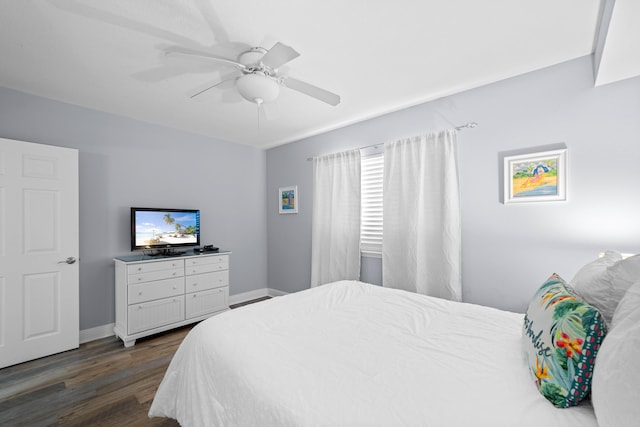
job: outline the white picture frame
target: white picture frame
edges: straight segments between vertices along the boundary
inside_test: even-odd
[[[563,149],[510,156],[504,157],[504,204],[510,204],[567,201],[567,148]]]
[[[279,214],[294,214],[298,213],[299,199],[297,186],[288,186],[286,187],[280,187],[278,191],[278,198]]]

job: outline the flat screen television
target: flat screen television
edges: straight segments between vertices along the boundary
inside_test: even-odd
[[[196,209],[143,208],[139,207],[131,207],[131,250],[162,250],[165,254],[170,252],[175,248],[200,246],[200,211]]]

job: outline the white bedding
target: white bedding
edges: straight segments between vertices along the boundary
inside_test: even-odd
[[[215,316],[196,326],[185,339],[171,363],[151,407],[149,415],[175,418],[184,426],[342,426],[509,427],[598,426],[588,401],[569,409],[557,409],[539,393],[528,372],[521,348],[522,315],[470,304],[459,303],[351,281],[342,281],[251,305]]]

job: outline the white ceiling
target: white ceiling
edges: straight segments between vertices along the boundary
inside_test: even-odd
[[[0,85],[77,105],[265,149],[431,100],[593,53],[600,48],[598,82],[602,84],[640,74],[639,40],[637,26],[640,9],[638,0],[618,0],[608,13],[603,0],[394,0],[181,0],[0,0]],[[301,55],[279,71],[341,95],[342,102],[336,108],[284,87],[275,103],[277,119],[259,118],[257,106],[234,95],[234,87],[216,88],[192,100],[187,93],[227,72],[229,68],[210,60],[163,54],[169,45],[205,50],[234,60],[245,46],[272,47],[277,40],[296,49]],[[606,22],[602,37],[598,35],[602,16]]]

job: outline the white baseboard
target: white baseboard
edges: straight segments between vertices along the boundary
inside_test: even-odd
[[[114,329],[115,324],[111,324],[103,325],[89,329],[81,330],[79,334],[79,340],[80,344],[112,336],[114,335]]]
[[[231,305],[241,303],[268,296],[271,297],[276,297],[285,295],[288,293],[279,290],[268,288],[265,288],[229,296],[229,303]],[[113,323],[79,331],[79,340],[80,344],[112,336],[114,335],[113,329],[115,325]]]

